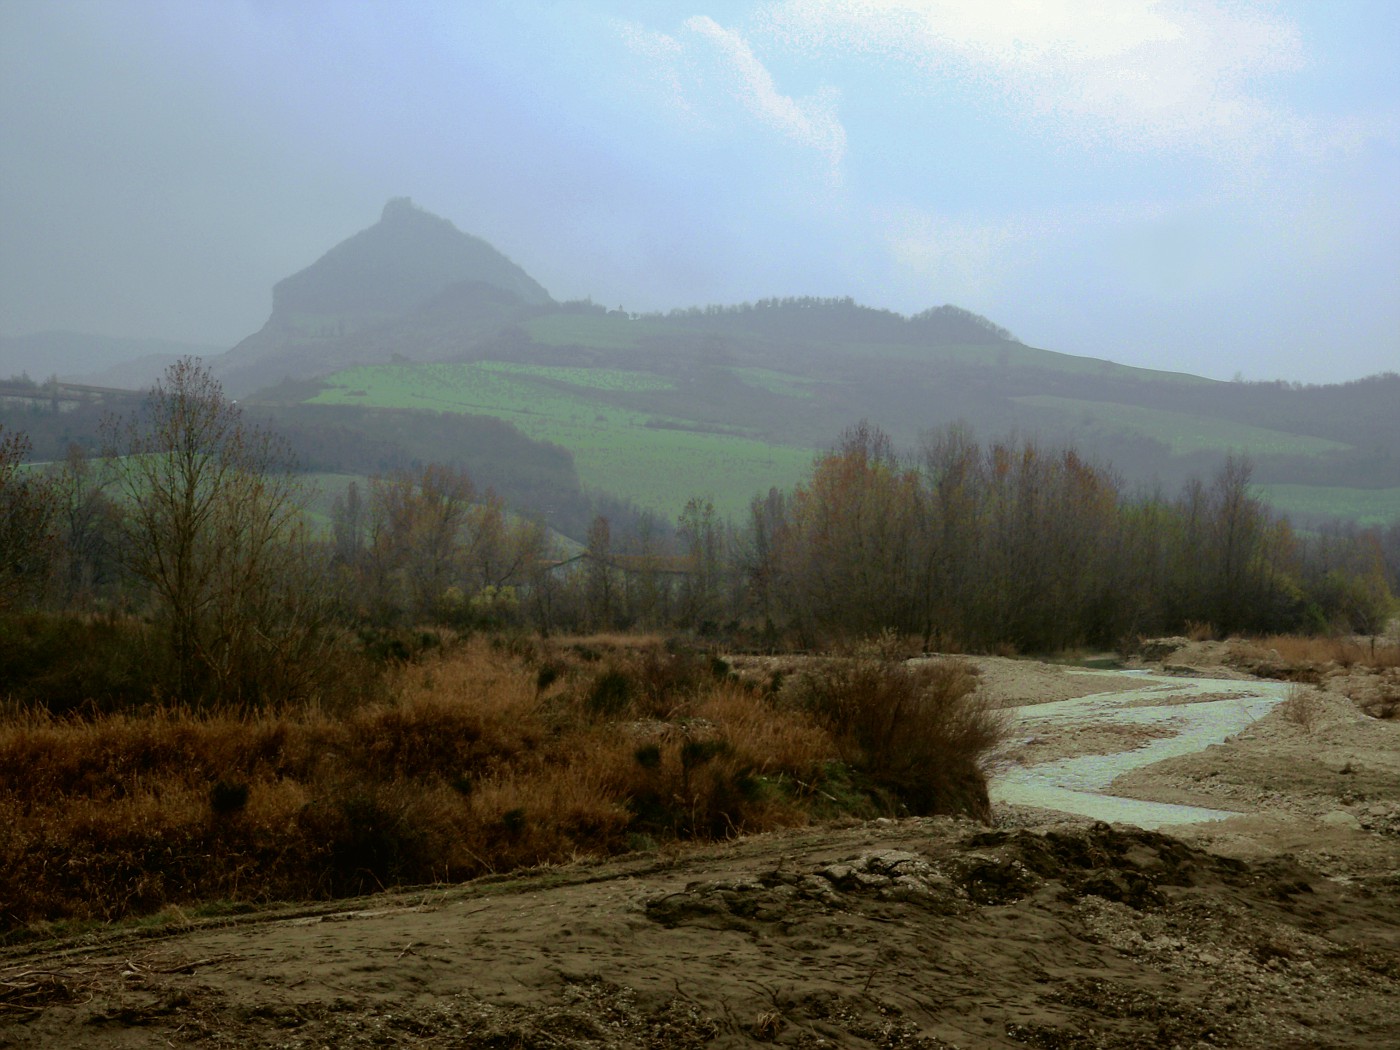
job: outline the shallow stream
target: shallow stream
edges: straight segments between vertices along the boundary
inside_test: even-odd
[[[1110,784],[1122,774],[1173,757],[1198,752],[1246,729],[1284,698],[1289,683],[1190,678],[1132,671],[1083,671],[1084,675],[1106,675],[1124,679],[1124,690],[1014,708],[1013,736],[1023,741],[1082,725],[1146,726],[1171,732],[1130,750],[1065,758],[1028,765],[1009,765],[991,777],[990,791],[992,802],[1042,807],[1152,829],[1167,825],[1219,820],[1238,815],[1230,811],[1143,801],[1109,794]]]

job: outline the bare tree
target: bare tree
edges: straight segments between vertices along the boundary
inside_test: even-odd
[[[123,522],[122,557],[129,572],[148,587],[171,660],[172,690],[187,703],[215,699],[242,705],[263,700],[268,689],[297,692],[301,651],[313,642],[319,620],[307,582],[300,490],[290,473],[291,460],[284,444],[268,432],[246,426],[239,408],[224,397],[220,384],[196,361],[186,358],[171,365],[149,395],[142,415],[124,422],[108,420],[104,435],[126,511]]]
[[[681,625],[694,629],[713,622],[720,614],[722,598],[721,583],[723,540],[720,521],[711,499],[693,497],[687,503],[678,520],[677,529],[690,572],[681,586]]]
[[[607,517],[599,515],[591,521],[586,538],[587,567],[584,583],[586,621],[593,630],[606,629],[613,625],[616,601],[616,585],[612,560],[612,542],[610,522]]]
[[[116,561],[116,535],[120,527],[121,509],[106,493],[112,476],[109,461],[99,459],[94,463],[81,445],[71,443],[63,463],[50,466],[48,474],[54,497],[58,538],[58,571],[56,575],[56,599],[61,607],[72,609],[91,608],[95,600],[113,597],[120,575]]]
[[[405,473],[372,480],[370,543],[371,589],[382,616],[390,617],[406,609],[415,617],[432,619],[439,613],[446,592],[461,576],[461,541],[477,491],[470,477],[462,470],[431,464],[416,475]]]
[[[55,497],[49,480],[22,469],[22,462],[31,445],[23,433],[6,433],[0,424],[0,612],[19,606],[39,593],[51,570],[54,549]]]

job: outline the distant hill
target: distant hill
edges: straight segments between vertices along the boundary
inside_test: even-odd
[[[1400,506],[1400,377],[1386,376],[1328,387],[1228,383],[1030,347],[991,320],[949,304],[908,316],[838,298],[790,298],[635,315],[585,302],[556,303],[521,270],[479,241],[404,201],[391,201],[380,223],[343,243],[312,267],[277,285],[273,314],[266,327],[215,364],[232,394],[358,410],[389,409],[486,415],[508,422],[530,438],[569,449],[584,488],[621,497],[669,516],[688,495],[714,494],[727,513],[738,513],[755,490],[791,485],[845,426],[866,418],[911,450],[928,431],[961,421],[986,438],[1016,433],[1050,443],[1072,443],[1094,458],[1112,463],[1129,484],[1174,487],[1192,475],[1206,476],[1232,451],[1252,457],[1262,492],[1310,521],[1328,514],[1375,521]],[[253,389],[286,377],[320,382],[258,395]]]
[[[334,247],[311,266],[279,282],[274,288],[271,324],[292,328],[311,319],[336,318],[351,323],[382,319],[404,313],[447,286],[467,282],[479,282],[511,292],[522,301],[535,304],[550,303],[549,294],[525,272],[482,239],[460,232],[451,222],[416,207],[407,197],[388,201],[379,222]]]
[[[1378,523],[1400,513],[1400,376],[1385,375],[1338,386],[1299,387],[1281,383],[1228,383],[1028,347],[983,318],[949,307],[910,319],[843,300],[795,299],[638,317],[584,303],[546,307],[453,355],[442,341],[430,362],[405,360],[338,371],[296,393],[315,405],[469,413],[503,419],[533,438],[570,449],[584,488],[611,493],[672,517],[690,495],[713,495],[724,513],[741,515],[750,497],[772,485],[788,488],[805,474],[814,452],[830,445],[844,427],[864,418],[886,430],[900,446],[913,450],[925,433],[959,421],[987,439],[1016,433],[1049,444],[1071,443],[1093,459],[1112,464],[1130,487],[1160,485],[1171,491],[1191,476],[1207,477],[1233,452],[1252,458],[1262,493],[1305,522],[1333,516]],[[401,323],[398,346],[417,346]]]
[[[435,460],[461,463],[575,533],[601,499],[616,498],[673,518],[689,496],[711,495],[724,513],[740,516],[753,494],[794,484],[846,426],[867,419],[911,452],[928,432],[960,422],[985,439],[1017,435],[1051,445],[1072,444],[1089,457],[1112,465],[1128,485],[1174,488],[1190,477],[1206,477],[1232,452],[1251,457],[1260,493],[1305,523],[1333,516],[1370,523],[1400,517],[1400,376],[1388,374],[1339,385],[1303,387],[1284,383],[1229,383],[1047,350],[1025,344],[993,321],[949,304],[908,316],[839,298],[788,298],[639,315],[583,302],[557,303],[527,273],[485,242],[398,198],[387,203],[381,219],[275,287],[273,312],[262,329],[210,363],[229,394],[271,414],[317,470],[359,473]],[[82,437],[82,412],[41,425],[46,446]]]
[[[458,308],[452,318],[460,331],[493,330],[531,309],[553,303],[545,288],[485,241],[460,231],[448,221],[416,207],[407,197],[388,201],[378,223],[334,247],[311,266],[279,282],[273,289],[273,309],[265,326],[214,362],[216,371],[235,395],[283,378],[303,378],[359,361],[385,360],[393,353],[412,353],[411,348],[395,346],[391,336],[374,336],[421,309],[441,312],[444,297]]]
[[[105,386],[141,388],[147,387],[169,362],[184,356],[211,358],[224,352],[226,347],[151,339],[121,338],[66,331],[48,331],[21,336],[0,337],[0,378],[24,375],[40,383],[55,375],[62,380]]]

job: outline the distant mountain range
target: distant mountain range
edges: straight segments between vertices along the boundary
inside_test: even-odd
[[[726,511],[736,512],[753,492],[791,484],[844,427],[865,418],[911,449],[926,432],[960,420],[985,438],[1016,432],[1050,442],[1071,442],[1093,457],[1112,462],[1130,483],[1173,485],[1210,472],[1231,451],[1250,455],[1264,494],[1300,517],[1382,521],[1400,513],[1400,380],[1394,373],[1342,385],[1303,388],[1282,383],[1228,383],[1032,348],[987,319],[947,304],[910,317],[840,299],[787,299],[638,316],[584,302],[561,303],[495,248],[401,198],[388,202],[379,221],[276,285],[267,324],[229,351],[141,344],[124,374],[115,370],[123,341],[109,340],[101,348],[102,367],[81,374],[104,385],[147,386],[174,353],[200,352],[232,393],[298,433],[315,469],[370,472],[376,465],[472,457],[441,414],[494,419],[515,429],[524,445],[494,444],[510,453],[478,465],[509,486],[510,463],[532,463],[531,502],[550,504],[541,494],[561,485],[615,495],[672,516],[687,494],[714,493]],[[65,360],[54,341],[44,360]],[[584,513],[571,496],[571,526]],[[373,430],[373,442],[349,440]]]

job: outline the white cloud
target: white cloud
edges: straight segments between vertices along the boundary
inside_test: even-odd
[[[833,172],[838,172],[846,151],[846,132],[836,113],[837,93],[829,87],[808,98],[799,100],[779,92],[767,67],[758,59],[749,43],[736,31],[722,27],[705,15],[687,19],[686,29],[706,41],[724,61],[735,97],[760,121],[798,143],[817,150],[827,158]]]
[[[772,75],[743,34],[720,25],[706,15],[687,18],[678,37],[653,31],[629,22],[617,22],[617,29],[625,44],[652,65],[653,75],[674,107],[694,119],[723,108],[719,93],[738,103],[755,120],[797,145],[816,151],[825,159],[829,178],[839,182],[847,145],[846,132],[837,112],[839,92],[828,87],[801,99],[780,92]]]
[[[690,117],[698,116],[689,102],[683,82],[682,73],[687,64],[684,46],[676,38],[629,21],[615,20],[614,27],[624,44],[648,63],[654,84],[660,86],[665,100],[678,111]]]
[[[912,279],[912,283],[926,285],[930,290],[928,301],[978,302],[991,295],[1006,277],[1008,261],[1025,257],[1024,246],[1037,232],[1013,221],[978,222],[963,220],[910,208],[891,209],[876,219],[883,229],[886,245],[897,267]]]
[[[1052,257],[1068,258],[1079,241],[1117,235],[1126,230],[1152,230],[1177,221],[1182,207],[1148,201],[1080,205],[983,217],[953,215],[911,206],[879,209],[872,214],[874,227],[881,231],[887,251],[907,284],[925,289],[923,301],[954,301],[964,304],[993,302],[1004,289]]]
[[[765,10],[764,27],[788,45],[809,51],[871,53],[917,66],[935,83],[949,78],[986,83],[1061,136],[1148,150],[1187,148],[1236,156],[1256,154],[1305,133],[1296,117],[1269,102],[1264,87],[1267,77],[1301,69],[1304,59],[1299,30],[1265,6],[1207,0],[979,0],[782,0]]]

